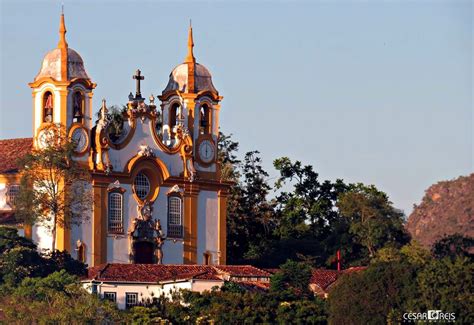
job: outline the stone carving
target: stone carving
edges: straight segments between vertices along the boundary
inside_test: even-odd
[[[148,157],[155,157],[155,155],[152,149],[147,145],[140,145],[140,151],[139,149],[138,154],[139,156]]]
[[[132,220],[131,226],[128,233],[129,239],[130,263],[142,262],[139,256],[140,252],[137,251],[137,245],[145,243],[153,248],[153,256],[147,256],[151,259],[149,262],[161,264],[162,263],[163,255],[162,247],[166,238],[163,233],[160,222],[159,220],[154,221],[152,217],[153,209],[152,202],[146,201],[143,204],[138,206],[137,209],[138,217]]]

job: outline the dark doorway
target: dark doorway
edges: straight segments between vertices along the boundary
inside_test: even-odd
[[[154,260],[154,248],[152,243],[148,242],[137,242],[135,243],[134,244],[134,263],[137,264],[152,264],[154,263],[153,258]]]

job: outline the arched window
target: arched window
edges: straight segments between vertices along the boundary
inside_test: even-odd
[[[134,184],[133,189],[135,193],[140,200],[144,200],[148,195],[150,191],[150,182],[148,178],[143,172],[139,172],[135,178],[134,180]]]
[[[167,236],[170,238],[183,238],[183,228],[182,201],[181,197],[174,195],[168,197],[168,217]]]
[[[108,199],[108,229],[109,233],[123,233],[123,194],[116,192],[110,192]]]
[[[73,114],[72,121],[76,123],[82,123],[83,119],[84,105],[84,98],[81,92],[77,91],[73,94]]]
[[[178,103],[175,103],[171,105],[169,112],[168,121],[169,119],[169,125],[170,129],[174,129],[173,128],[177,123],[177,116],[180,106]]]
[[[52,92],[48,91],[44,93],[43,100],[43,122],[47,122],[48,123],[53,122],[53,113],[54,105]]]
[[[207,104],[203,104],[201,107],[200,112],[200,133],[203,134],[210,134],[211,132],[212,125],[211,120],[211,110]]]

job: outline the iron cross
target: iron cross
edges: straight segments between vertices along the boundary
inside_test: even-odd
[[[140,84],[141,80],[144,80],[144,76],[141,75],[141,71],[138,69],[133,77],[136,81],[136,98],[141,98]]]

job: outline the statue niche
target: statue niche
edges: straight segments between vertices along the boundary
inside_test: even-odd
[[[162,248],[165,240],[159,220],[152,220],[152,212],[153,208],[151,202],[146,201],[137,207],[138,217],[133,219],[129,233],[128,232],[129,240],[130,262],[136,264],[162,264],[163,255]]]

